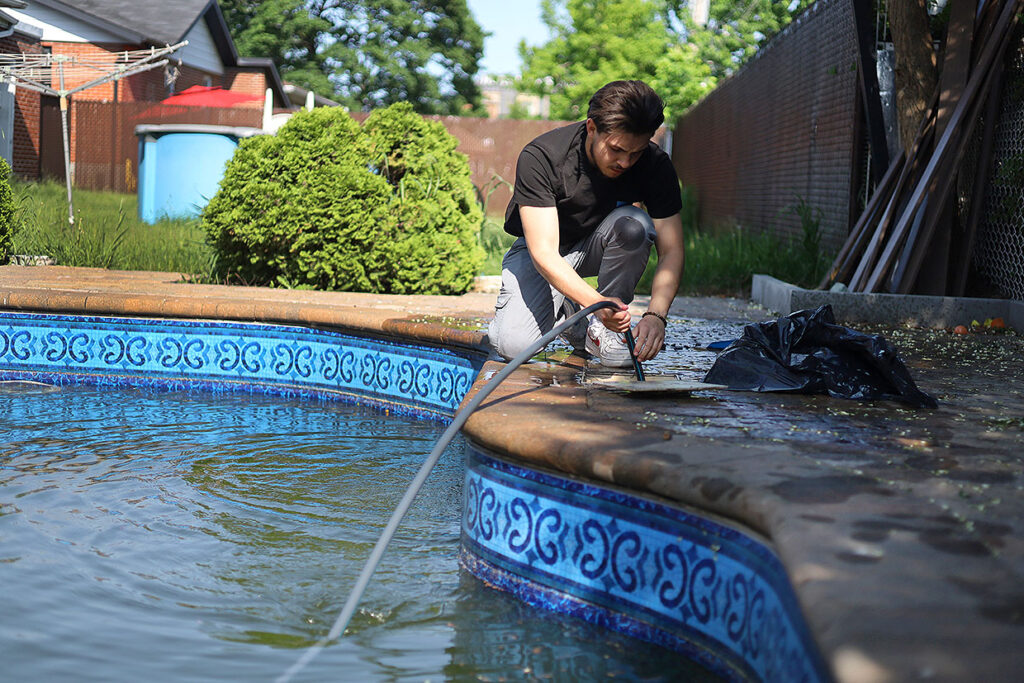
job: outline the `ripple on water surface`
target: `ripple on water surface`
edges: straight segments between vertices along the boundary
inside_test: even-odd
[[[5,674],[20,680],[273,679],[329,629],[382,527],[444,425],[396,417],[341,403],[285,400],[258,395],[46,387],[26,384],[0,390],[0,577],[4,587],[4,617],[0,622],[0,656]],[[364,679],[389,680],[599,677],[712,679],[671,652],[531,608],[485,587],[457,567],[464,445],[459,438],[442,458],[385,556],[345,639],[324,651],[301,678],[311,680]]]

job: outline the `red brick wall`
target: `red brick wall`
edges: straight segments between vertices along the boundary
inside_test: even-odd
[[[229,69],[222,75],[207,72],[188,65],[181,65],[173,87],[175,93],[192,86],[209,84],[231,90],[263,96],[266,86],[266,79],[262,70]],[[165,68],[156,68],[119,80],[116,86],[116,101],[121,103],[161,101],[171,93],[164,82]],[[60,55],[97,58],[108,60],[119,51],[138,49],[138,45],[125,45],[58,42],[47,42],[42,44],[51,48],[53,54]],[[106,83],[88,88],[72,95],[71,99],[76,102],[114,102],[115,83]],[[69,112],[69,132],[72,164],[76,164],[79,158],[78,147],[78,131],[89,122],[80,122],[75,119],[82,110],[72,106]],[[65,79],[65,88],[71,88],[87,82],[96,76],[75,75]],[[108,145],[106,141],[91,136],[88,145]],[[262,101],[252,103],[251,108],[262,108]],[[97,150],[88,150],[88,156],[93,156]],[[74,182],[81,181],[76,171]],[[38,129],[38,114],[35,119]]]
[[[15,96],[16,105],[14,118],[12,170],[16,175],[27,179],[34,180],[39,179],[40,93],[24,88],[17,88]],[[15,33],[10,36],[0,39],[0,51],[7,53],[42,54],[42,48],[37,40]]]
[[[125,102],[138,101],[159,101],[171,94],[164,82],[165,68],[156,68],[120,80],[117,85],[117,101]],[[108,60],[119,51],[139,49],[138,45],[90,44],[82,43],[48,42],[43,44],[51,48],[54,54],[97,58]],[[177,92],[194,85],[205,85],[207,77],[212,85],[228,88],[225,77],[182,64],[179,68],[179,74],[173,88]],[[112,82],[94,86],[75,94],[74,98],[81,101],[114,101],[115,86]],[[86,82],[94,77],[77,76],[66,80],[65,87],[71,88]]]
[[[800,221],[790,210],[799,197],[822,213],[823,247],[838,248],[849,233],[855,160],[859,145],[857,99],[857,48],[851,0],[822,0],[811,7],[736,74],[721,84],[678,123],[674,133],[673,158],[683,184],[696,189],[702,226],[736,223],[754,231],[769,231],[781,236],[799,236]]]
[[[266,76],[262,70],[246,70],[235,68],[228,68],[224,76],[224,83],[222,87],[226,89],[247,94],[263,97],[268,86]],[[262,106],[261,101],[258,105]]]

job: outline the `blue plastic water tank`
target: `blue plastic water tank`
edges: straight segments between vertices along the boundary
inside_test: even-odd
[[[151,224],[165,217],[177,218],[197,216],[216,192],[227,162],[233,155],[240,139],[266,133],[262,129],[256,128],[192,124],[161,124],[157,125],[139,125],[134,129],[139,141],[138,211],[140,219]]]

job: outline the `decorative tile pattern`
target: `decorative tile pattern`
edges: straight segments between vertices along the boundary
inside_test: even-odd
[[[451,416],[455,411],[482,365],[482,358],[464,357],[448,349],[400,344],[389,341],[356,337],[328,330],[247,323],[116,318],[14,313],[0,313],[0,371],[5,377],[66,378],[97,383],[132,383],[129,378],[143,378],[151,383],[174,386],[204,384],[217,388],[254,387],[279,393],[307,393],[344,396],[383,404],[407,412]]]
[[[474,452],[470,458],[463,510],[463,564],[475,575],[536,605],[572,615],[676,649],[731,678],[789,681],[828,680],[781,567],[768,548],[739,532],[675,509],[614,491],[525,469]],[[356,337],[328,330],[234,322],[164,320],[0,312],[0,378],[121,385],[139,383],[173,387],[245,388],[283,394],[343,397],[425,417],[452,416],[482,365],[483,358],[462,356],[450,350]]]
[[[738,531],[682,511],[606,489],[528,470],[473,452],[467,472],[462,519],[464,565],[473,574],[530,602],[556,611],[567,612],[683,651],[726,675],[770,681],[814,681],[830,679],[807,630],[782,566],[767,547]]]

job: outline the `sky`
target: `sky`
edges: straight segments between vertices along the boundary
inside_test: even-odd
[[[485,31],[492,33],[485,41],[484,50],[484,57],[480,64],[480,74],[509,74],[518,75],[521,70],[521,63],[517,53],[519,41],[525,39],[529,45],[538,45],[546,42],[549,36],[547,28],[540,19],[540,0],[468,0],[468,4],[476,20]]]

